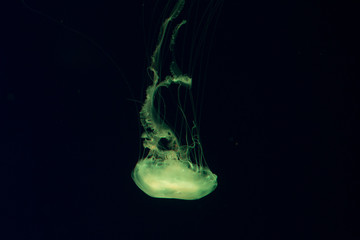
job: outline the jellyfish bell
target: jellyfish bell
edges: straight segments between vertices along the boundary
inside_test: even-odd
[[[160,198],[171,198],[187,200],[193,200],[202,198],[212,192],[217,187],[217,176],[211,172],[207,167],[198,167],[190,162],[186,162],[178,159],[176,152],[170,151],[165,160],[160,159],[157,161],[152,158],[146,158],[138,162],[132,174],[132,176],[135,182],[140,189],[151,197]]]
[[[181,28],[186,24],[186,20],[175,22],[181,13],[185,4],[185,0],[178,0],[171,10],[169,16],[165,18],[161,26],[154,52],[151,56],[149,71],[152,82],[146,89],[146,97],[140,112],[140,121],[143,128],[142,138],[144,150],[131,175],[137,186],[149,196],[157,198],[170,198],[188,200],[200,199],[214,191],[217,186],[217,177],[210,169],[206,163],[200,139],[199,127],[197,125],[198,118],[196,113],[198,109],[192,94],[193,78],[183,72],[184,67],[189,72],[193,67],[193,60],[199,58],[199,54],[190,56],[190,64],[186,64],[184,59],[180,64],[176,60],[176,39]],[[173,105],[163,95],[166,91],[170,92],[170,98],[176,99]],[[171,59],[168,64],[164,64],[163,59],[167,52]],[[171,116],[170,112],[175,109],[175,123],[168,120]],[[192,114],[191,121],[188,113]],[[167,67],[168,71],[164,72]]]

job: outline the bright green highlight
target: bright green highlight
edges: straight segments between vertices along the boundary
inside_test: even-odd
[[[160,88],[166,88],[173,84],[177,84],[182,87],[191,88],[192,80],[189,76],[183,74],[174,59],[170,66],[170,75],[165,77],[165,79],[160,79],[160,54],[169,23],[179,16],[185,4],[185,0],[179,0],[174,7],[169,17],[163,23],[160,29],[158,43],[151,58],[151,64],[149,68],[152,74],[153,83],[146,89],[146,98],[140,113],[140,120],[145,132],[142,135],[143,145],[147,153],[146,156],[140,159],[132,173],[132,177],[137,186],[149,196],[157,198],[169,198],[189,200],[199,199],[211,193],[217,187],[217,176],[213,174],[206,164],[201,145],[196,124],[194,122],[192,127],[189,127],[185,114],[180,103],[178,106],[185,123],[185,127],[191,130],[190,141],[186,140],[186,144],[181,143],[174,132],[165,122],[161,115],[154,106],[156,96]],[[186,22],[185,20],[174,27],[169,46],[171,53],[173,53],[175,45],[175,40],[179,30]]]

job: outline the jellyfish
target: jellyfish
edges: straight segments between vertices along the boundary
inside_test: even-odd
[[[131,174],[132,178],[137,186],[145,193],[150,196],[156,198],[164,198],[188,200],[194,200],[202,198],[214,191],[217,186],[217,176],[210,169],[206,163],[200,139],[198,127],[196,121],[188,122],[185,109],[179,97],[179,101],[176,107],[180,114],[186,134],[181,137],[178,134],[166,121],[166,101],[161,98],[161,91],[176,86],[179,88],[184,88],[191,91],[193,78],[182,72],[176,61],[174,52],[176,38],[181,27],[187,23],[185,19],[173,27],[173,31],[169,33],[169,27],[180,14],[183,9],[185,2],[184,0],[178,0],[174,6],[169,16],[165,19],[160,28],[158,39],[154,52],[151,56],[149,70],[151,81],[151,85],[147,87],[145,100],[140,111],[140,120],[143,130],[141,137],[144,151]],[[161,64],[162,51],[169,51],[172,58],[167,76],[163,77],[160,73],[162,67]],[[168,49],[164,49],[164,42],[168,40]],[[159,102],[161,102],[162,107],[159,107]],[[170,40],[165,38],[170,36]]]

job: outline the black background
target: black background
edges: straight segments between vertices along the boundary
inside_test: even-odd
[[[149,198],[136,187],[130,176],[139,156],[139,140],[138,100],[143,100],[146,83],[146,69],[152,49],[147,42],[156,40],[156,34],[149,36],[146,27],[152,21],[157,25],[160,20],[150,14],[156,1],[43,1],[27,0],[25,4],[20,1],[4,1],[0,4],[1,18],[0,54],[1,138],[0,152],[1,162],[1,239],[99,239],[174,238],[179,236],[202,239],[220,234],[221,239],[357,239],[358,215],[356,192],[359,188],[356,163],[359,140],[359,85],[358,12],[356,6],[350,2],[258,1],[253,2],[225,1],[221,11],[210,56],[207,78],[204,82],[204,104],[201,111],[201,135],[208,165],[218,175],[219,185],[215,192],[200,200],[186,201]]]

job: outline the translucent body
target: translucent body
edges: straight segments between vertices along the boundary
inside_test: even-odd
[[[187,166],[187,164],[176,159],[174,160],[169,160],[163,163],[154,164],[153,159],[144,159],[138,163],[132,175],[134,180],[139,188],[151,197],[162,198],[172,198],[188,200],[193,200],[201,198],[212,192],[216,187],[216,175],[212,174],[209,169],[202,169],[202,172],[195,171]]]
[[[189,76],[182,74],[174,59],[170,65],[170,75],[166,76],[163,80],[159,78],[160,60],[160,53],[169,23],[178,17],[184,5],[184,0],[179,0],[174,7],[169,17],[163,23],[160,30],[158,43],[151,58],[151,64],[149,68],[153,75],[152,79],[153,83],[146,89],[146,98],[140,113],[140,120],[145,132],[142,135],[143,145],[146,150],[145,156],[140,159],[132,173],[132,177],[137,186],[144,192],[152,197],[163,198],[172,198],[188,200],[192,200],[201,198],[212,192],[217,187],[217,176],[210,171],[205,162],[201,144],[199,138],[197,128],[195,122],[191,128],[188,125],[185,114],[179,103],[178,108],[184,119],[186,129],[191,129],[190,144],[187,139],[185,144],[181,143],[174,132],[165,122],[161,117],[157,109],[154,105],[156,97],[160,88],[166,88],[173,84],[177,84],[182,87],[191,89],[192,80]],[[184,20],[175,27],[172,34],[169,48],[172,53],[175,45],[175,39],[180,28],[186,21]]]

